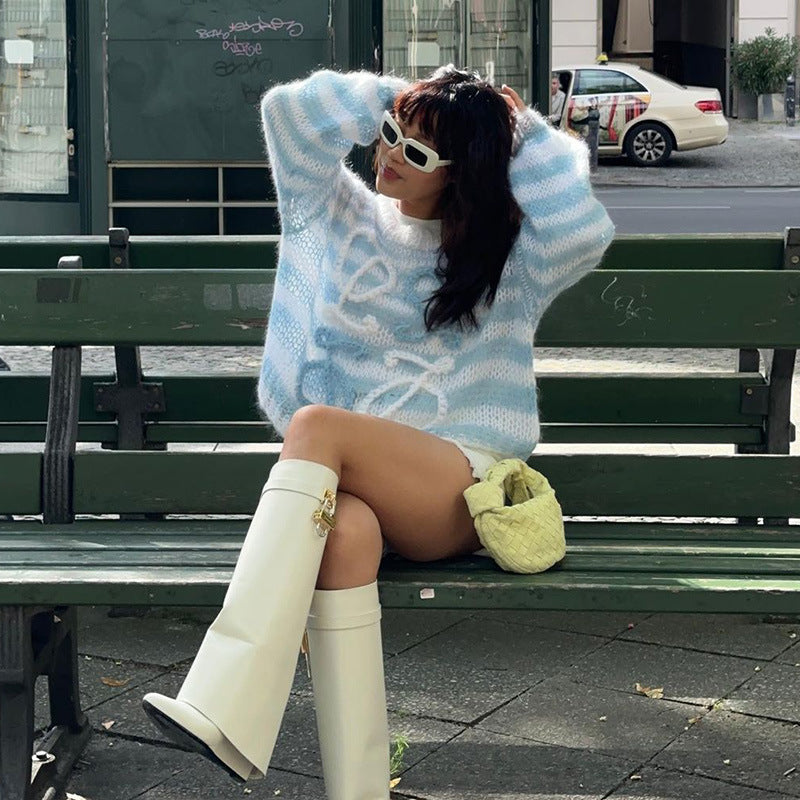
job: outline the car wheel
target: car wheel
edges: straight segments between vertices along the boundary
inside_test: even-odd
[[[649,167],[662,166],[669,158],[673,149],[671,134],[665,126],[657,123],[644,123],[633,129],[629,134],[625,143],[626,154],[636,166]]]

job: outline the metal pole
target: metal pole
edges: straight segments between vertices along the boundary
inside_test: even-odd
[[[593,107],[588,111],[586,120],[587,126],[587,141],[590,153],[590,169],[591,173],[596,173],[598,168],[598,152],[599,122],[600,114],[598,109]]]
[[[545,117],[549,112],[551,64],[551,0],[532,0],[532,28],[531,91],[530,105],[538,108]]]
[[[796,82],[794,76],[790,75],[787,79],[785,89],[785,111],[786,121],[789,126],[794,126],[796,121]]]

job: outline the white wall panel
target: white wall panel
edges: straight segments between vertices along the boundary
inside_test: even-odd
[[[774,29],[779,37],[789,33],[793,33],[789,28],[789,22],[787,18],[779,18],[741,19],[740,17],[738,41],[742,42],[751,39],[756,36],[764,34],[766,28],[770,27]]]
[[[567,66],[575,64],[590,64],[594,62],[597,54],[597,49],[596,45],[582,47],[568,46],[553,47],[552,62],[553,66]]]
[[[739,19],[773,19],[788,18],[790,13],[790,4],[791,0],[739,0]]]
[[[553,22],[552,29],[552,41],[554,47],[565,46],[588,46],[597,47],[597,25],[595,21],[579,21],[575,22]]]
[[[553,21],[559,21],[596,20],[598,11],[597,5],[597,0],[553,0],[551,7],[551,17]]]

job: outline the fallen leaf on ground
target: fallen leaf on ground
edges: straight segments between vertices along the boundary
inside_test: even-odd
[[[108,720],[103,722],[102,721],[101,725],[105,730],[109,730],[115,724],[115,720]]]
[[[396,787],[400,782],[401,778],[397,777],[399,778],[392,779],[389,783],[389,788],[392,789]]]
[[[130,678],[121,680],[105,677],[101,677],[101,682],[107,686],[116,688],[125,686],[130,680]]]
[[[646,687],[637,682],[635,685],[635,691],[638,693],[653,699],[663,699],[664,695],[663,687],[656,688]]]

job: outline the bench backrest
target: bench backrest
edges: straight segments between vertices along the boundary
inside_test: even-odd
[[[208,346],[261,346],[274,277],[275,237],[195,238],[133,237],[127,247],[110,246],[104,237],[0,240],[0,345]],[[615,239],[601,267],[554,301],[537,331],[538,347],[713,348],[795,348],[800,338],[798,307],[800,272],[786,269],[786,244],[780,235],[730,237],[632,236]],[[757,368],[739,371],[733,363],[729,372],[682,374],[542,374],[538,386],[545,441],[725,442],[753,446],[763,443],[768,397],[767,377]],[[254,404],[255,375],[163,375],[145,375],[146,384],[157,386],[161,404],[153,403],[145,413],[146,443],[175,441],[266,441],[275,435],[260,419]],[[43,440],[49,376],[0,372],[0,440]],[[80,391],[80,440],[112,443],[117,440],[116,414],[103,409],[102,396],[114,386],[113,375],[83,376]],[[85,262],[82,270],[57,270],[40,264],[66,252],[81,254]],[[109,268],[116,258],[129,269]]]

